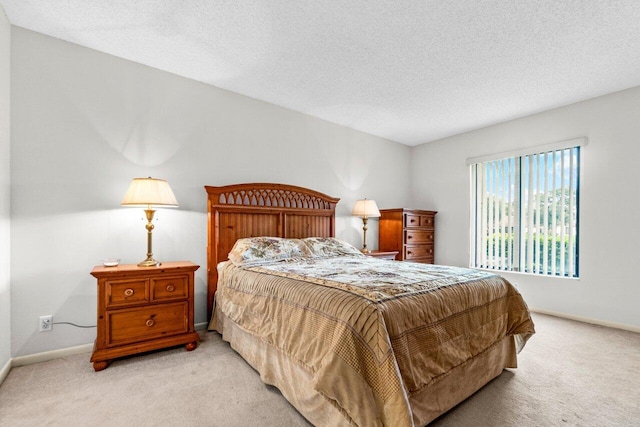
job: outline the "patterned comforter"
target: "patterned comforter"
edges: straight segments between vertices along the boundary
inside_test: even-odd
[[[219,281],[215,307],[243,330],[285,354],[313,376],[315,390],[340,409],[351,423],[358,425],[413,425],[412,402],[452,370],[504,341],[512,336],[518,352],[535,331],[527,307],[517,290],[502,277],[482,271],[462,268],[381,260],[372,257],[346,256],[329,258],[307,258],[239,268],[228,262],[219,264]],[[211,326],[222,332],[214,316]],[[506,367],[515,367],[515,360],[511,360]]]

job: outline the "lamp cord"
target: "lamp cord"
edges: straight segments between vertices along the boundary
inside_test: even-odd
[[[55,325],[60,324],[65,324],[74,326],[80,328],[94,328],[98,326],[94,325],[80,325],[70,322],[54,322],[51,324]]]

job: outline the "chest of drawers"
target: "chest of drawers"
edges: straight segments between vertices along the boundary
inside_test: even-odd
[[[437,212],[431,211],[399,208],[380,210],[381,216],[379,220],[379,251],[398,251],[397,260],[402,260],[426,263],[434,263],[435,216]]]
[[[97,280],[97,335],[91,360],[94,370],[98,371],[106,368],[111,360],[120,357],[177,345],[184,345],[190,351],[196,348],[199,337],[194,327],[194,272],[200,267],[190,262],[167,262],[155,267],[139,267],[135,265],[125,265],[114,267],[95,267],[91,273]]]

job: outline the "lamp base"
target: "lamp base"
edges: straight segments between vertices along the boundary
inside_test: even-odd
[[[371,250],[370,250],[366,248],[362,248],[361,251],[362,253],[367,254],[371,253]]]
[[[154,267],[160,263],[156,260],[152,258],[148,258],[143,261],[139,262],[137,265],[140,267]]]

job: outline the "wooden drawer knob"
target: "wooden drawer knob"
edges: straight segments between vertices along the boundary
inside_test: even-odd
[[[408,235],[407,238],[407,240],[414,238],[410,235]]]
[[[147,325],[145,326],[152,327],[155,323],[154,319],[148,319],[145,324]]]
[[[124,292],[125,297],[130,297],[134,295],[134,290],[131,288],[127,288]]]
[[[166,286],[166,290],[169,292],[171,292],[175,291],[175,286],[173,284],[169,284]]]
[[[407,251],[407,254],[410,255],[413,253],[411,251]]]

